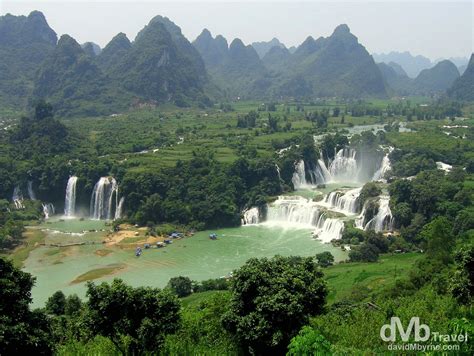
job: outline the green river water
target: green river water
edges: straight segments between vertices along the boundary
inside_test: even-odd
[[[46,229],[46,244],[57,243],[63,244],[86,241],[87,245],[64,247],[60,248],[56,247],[42,246],[33,250],[25,262],[24,270],[36,277],[36,284],[32,291],[34,307],[42,307],[48,297],[58,290],[62,290],[66,295],[75,293],[84,298],[86,288],[85,283],[70,284],[74,279],[91,270],[119,265],[123,268],[111,275],[96,279],[95,282],[108,281],[118,277],[133,286],[149,286],[164,287],[171,277],[183,275],[197,281],[212,278],[217,278],[227,275],[253,257],[270,257],[278,254],[286,256],[290,255],[311,256],[323,251],[330,251],[337,261],[346,259],[347,253],[329,244],[324,244],[312,238],[309,229],[286,229],[255,225],[215,230],[219,238],[214,241],[209,239],[209,231],[202,231],[193,236],[173,241],[172,245],[159,249],[155,248],[144,250],[141,257],[136,257],[133,249],[121,249],[117,247],[107,247],[101,244],[105,232],[88,232],[82,235],[63,233],[64,231],[77,233],[86,230],[100,230],[106,228],[104,221],[80,220],[68,220],[44,224],[37,228]],[[100,256],[94,252],[105,249],[111,251],[107,256]]]

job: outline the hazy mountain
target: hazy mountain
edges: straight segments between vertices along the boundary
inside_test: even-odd
[[[204,29],[201,34],[197,37],[193,43],[194,47],[197,49],[203,59],[206,66],[211,67],[211,68],[221,64],[221,63],[227,59],[228,53],[228,44],[226,39],[220,35],[216,36],[216,38],[213,38],[210,32],[206,29]]]
[[[469,61],[469,58],[467,57],[450,57],[448,58],[440,58],[436,59],[434,63],[437,63],[447,59],[448,60],[455,64],[458,68],[462,66],[466,66],[466,68]]]
[[[199,51],[206,64],[206,67],[214,81],[226,94],[232,97],[250,97],[258,95],[262,95],[261,91],[268,87],[268,83],[263,79],[267,76],[267,71],[256,51],[251,45],[246,45],[239,39],[234,39],[227,48],[227,39],[219,35],[214,38],[208,30],[203,30],[193,43],[194,47]]]
[[[82,44],[81,45],[85,53],[93,57],[98,56],[101,52],[102,51],[101,47],[97,44],[93,42],[86,42]]]
[[[349,97],[374,96],[387,96],[382,74],[367,50],[360,44],[347,25],[340,25],[334,31],[332,35],[326,38],[321,37],[316,40],[309,36],[291,56],[288,67],[289,74],[282,73],[282,79],[275,89],[276,95],[301,95],[303,91],[305,95],[328,97],[334,96]]]
[[[131,48],[132,46],[130,41],[124,33],[120,33],[113,37],[111,41],[106,45],[97,58],[97,62],[100,67],[106,72],[111,71],[116,67]]]
[[[254,42],[251,44],[252,46],[256,51],[260,58],[262,58],[274,47],[286,48],[284,44],[280,42],[277,38],[273,38],[273,39],[267,42],[264,41],[260,42]]]
[[[415,88],[418,94],[423,94],[440,93],[444,92],[451,87],[455,80],[460,76],[457,68],[450,60],[445,60],[438,63],[432,68],[421,71],[419,75],[415,78],[414,83]]]
[[[125,94],[113,87],[101,70],[74,39],[67,35],[63,35],[52,53],[48,56],[40,67],[36,78],[33,94],[34,98],[42,98],[52,103],[57,113],[61,115],[91,115],[106,114],[128,107],[127,102],[124,98]]]
[[[371,54],[376,62],[386,62],[384,63],[394,62],[402,66],[405,71],[409,77],[413,78],[417,77],[420,72],[424,69],[431,68],[433,64],[430,59],[420,55],[414,56],[411,55],[410,52],[395,52],[393,51],[387,54]]]
[[[468,65],[467,64],[465,65],[458,66],[458,69],[461,76],[465,71],[467,69]]]
[[[14,16],[9,14],[0,17],[0,102],[4,105],[25,107],[32,90],[34,77],[39,64],[53,51],[56,45],[57,39],[56,33],[49,27],[43,14],[37,11],[33,11],[27,16]]]
[[[409,78],[400,66],[392,62],[389,64],[382,62],[377,64],[385,81],[386,85],[388,91],[391,96],[396,95],[405,96],[410,95],[413,91],[413,79]]]
[[[262,61],[267,68],[273,70],[277,71],[279,70],[283,70],[283,66],[290,60],[291,54],[287,48],[283,47],[275,46],[268,51],[262,59]]]
[[[448,89],[448,95],[453,98],[460,100],[474,101],[474,54],[472,54],[467,68],[461,76],[457,79],[455,81],[450,89]]]

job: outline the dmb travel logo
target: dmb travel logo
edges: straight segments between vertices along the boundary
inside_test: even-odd
[[[407,325],[404,325],[399,317],[392,317],[389,324],[384,324],[380,330],[380,336],[383,341],[389,343],[387,347],[389,351],[418,351],[422,352],[433,351],[457,351],[461,349],[461,343],[467,343],[469,337],[467,333],[461,334],[442,334],[438,332],[432,332],[429,326],[425,324],[420,324],[420,317],[412,317]]]

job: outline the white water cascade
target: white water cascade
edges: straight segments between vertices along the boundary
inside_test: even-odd
[[[324,212],[319,218],[316,230],[313,232],[313,236],[320,240],[324,243],[328,243],[334,240],[340,239],[342,235],[344,228],[344,223],[339,219],[331,218],[327,218]]]
[[[350,182],[357,181],[358,173],[358,166],[356,158],[357,153],[354,149],[350,148],[343,148],[337,152],[334,159],[330,164],[329,169],[328,169],[331,177],[331,181],[338,182]]]
[[[77,179],[79,179],[75,176],[70,176],[67,183],[65,198],[65,202],[64,215],[67,217],[73,217],[75,213],[76,197],[76,189]]]
[[[258,224],[260,221],[260,212],[258,207],[253,207],[251,208],[243,211],[241,222],[242,225],[251,225]]]
[[[43,212],[45,219],[49,219],[51,216],[55,214],[55,208],[53,204],[51,203],[44,203],[42,204],[43,210]]]
[[[12,197],[12,200],[14,204],[16,209],[23,209],[24,207],[23,200],[23,196],[21,190],[19,186],[16,186],[14,189]]]
[[[372,179],[373,181],[377,181],[383,179],[386,173],[391,170],[391,164],[389,158],[389,153],[385,154],[382,160],[380,168],[375,172],[373,177]]]
[[[115,220],[120,219],[122,216],[123,210],[123,206],[125,201],[125,197],[121,197],[121,198],[118,204],[115,214]]]
[[[306,180],[306,176],[305,165],[304,160],[301,160],[296,163],[295,168],[295,172],[293,173],[292,180],[293,185],[295,189],[295,190],[302,189],[308,187],[308,185]]]
[[[118,185],[114,177],[101,177],[94,187],[91,199],[90,207],[91,217],[94,219],[102,219],[111,220],[113,215],[114,211],[117,211],[118,203]],[[115,201],[115,207],[114,204],[114,199]]]
[[[272,203],[268,206],[267,218],[266,223],[270,225],[275,225],[283,227],[294,227],[311,228],[317,225],[320,212],[320,207],[314,202],[299,196],[279,196],[277,200]]]
[[[359,217],[355,221],[355,226],[360,229],[369,230],[373,229],[377,232],[388,231],[393,231],[393,226],[394,220],[389,204],[390,200],[390,196],[380,196],[378,202],[378,210],[376,215],[371,219],[367,222],[365,222],[366,209],[365,205]]]
[[[347,214],[354,214],[358,213],[359,207],[358,199],[362,188],[357,188],[346,191],[334,191],[325,196],[324,205],[337,211]]]
[[[36,200],[36,196],[34,191],[33,188],[33,183],[32,181],[28,181],[27,185],[28,195],[30,200]]]

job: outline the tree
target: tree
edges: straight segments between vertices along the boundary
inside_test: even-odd
[[[179,297],[184,297],[190,295],[192,292],[192,281],[187,277],[180,276],[178,277],[174,277],[169,280],[167,287],[168,288]]]
[[[291,339],[291,341],[288,347],[288,351],[287,356],[315,355],[327,355],[331,354],[331,345],[327,339],[317,331],[309,326],[304,326],[301,330],[298,335]]]
[[[325,251],[323,252],[315,255],[318,262],[318,264],[322,267],[327,267],[333,265],[334,261],[334,257],[329,251]]]
[[[468,304],[473,301],[474,291],[474,246],[470,245],[462,248],[456,252],[454,256],[455,268],[451,275],[449,288],[453,296],[462,304]]]
[[[455,240],[452,234],[452,225],[446,217],[437,217],[423,227],[421,234],[422,237],[427,244],[427,253],[430,257],[438,260],[444,263],[449,263],[452,258],[451,253],[455,244]]]
[[[44,101],[39,101],[35,107],[35,119],[39,121],[40,121],[47,118],[52,118],[53,116],[53,109],[51,104],[47,103]]]
[[[77,314],[81,310],[82,306],[82,302],[80,298],[75,294],[71,294],[73,295],[69,295],[66,299],[65,310],[65,314],[69,316],[71,316]]]
[[[327,288],[323,276],[313,258],[275,256],[271,259],[265,258],[248,260],[233,276],[230,289],[232,294],[228,312],[224,316],[224,325],[226,329],[235,334],[240,343],[254,353],[258,354],[270,352],[283,353],[290,340],[307,321],[310,316],[318,314],[322,312],[327,294]]]
[[[366,243],[362,244],[358,249],[354,249],[349,252],[349,258],[351,262],[360,262],[358,261],[367,262],[375,262],[377,261],[379,256],[379,252],[380,252],[376,246],[366,242]]]
[[[34,284],[34,279],[31,275],[20,270],[14,267],[11,261],[0,258],[0,347],[1,353],[5,355],[52,354],[52,347],[50,333],[50,327],[45,314],[38,310],[30,311],[29,306],[32,300],[31,295],[31,289]]]
[[[61,291],[57,291],[50,297],[48,299],[46,303],[46,310],[49,314],[53,314],[59,316],[59,315],[63,315],[65,314],[66,302],[66,298],[63,292]]]
[[[176,297],[166,291],[148,287],[133,288],[116,278],[111,284],[103,283],[99,285],[89,282],[87,286],[87,294],[88,298],[87,307],[87,324],[92,334],[98,334],[109,338],[123,354],[138,354],[145,351],[158,352],[162,345],[165,335],[175,332],[178,328],[180,304]]]

